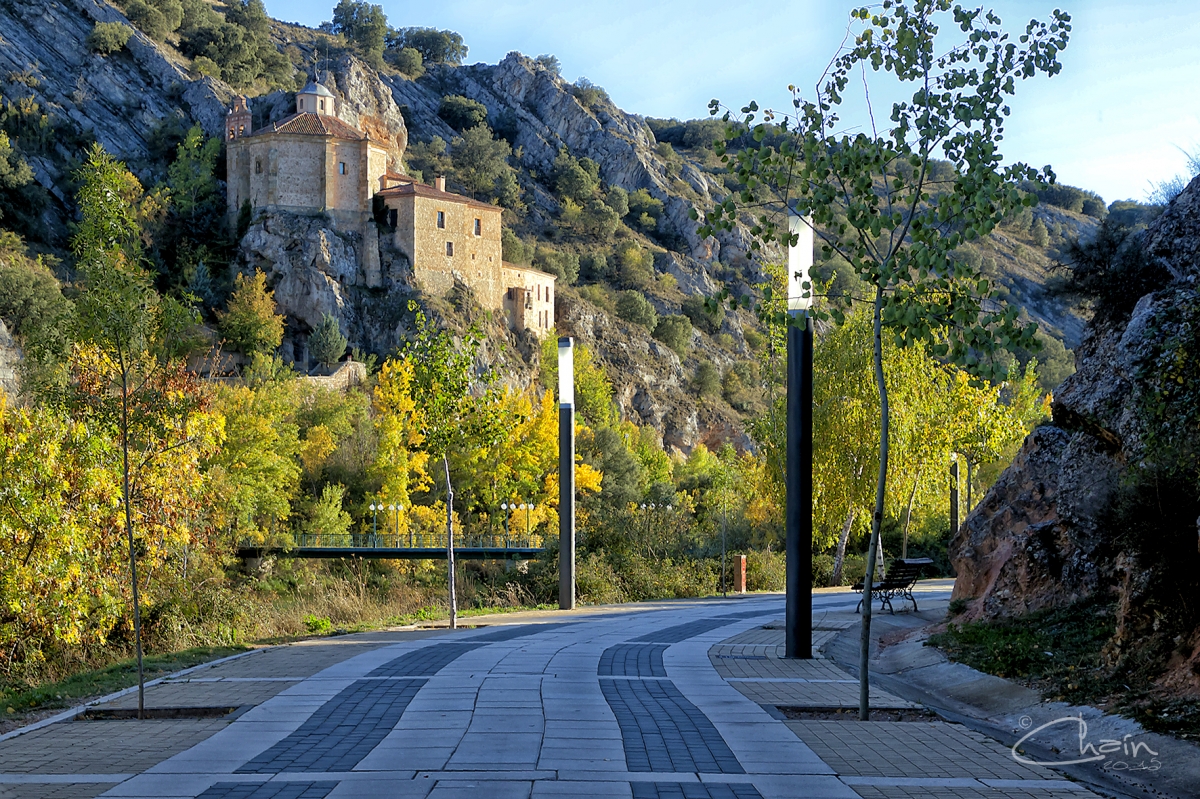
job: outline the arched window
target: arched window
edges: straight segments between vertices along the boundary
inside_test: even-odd
[[[262,174],[262,164],[261,159],[255,158],[255,174]]]

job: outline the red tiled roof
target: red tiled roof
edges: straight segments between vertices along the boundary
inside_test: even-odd
[[[329,136],[352,140],[364,140],[368,138],[366,134],[354,128],[336,117],[308,112],[300,112],[271,123],[255,131],[250,135],[255,136],[272,133],[317,136]]]
[[[419,196],[451,202],[466,204],[475,207],[497,211],[501,210],[499,206],[483,203],[458,194],[442,191],[423,183],[412,182],[400,185],[393,186],[376,193],[376,196],[387,198],[392,197]]]

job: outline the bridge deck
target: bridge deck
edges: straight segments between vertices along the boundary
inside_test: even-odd
[[[410,547],[354,546],[339,547],[327,546],[263,547],[247,546],[238,548],[238,558],[260,558],[268,554],[299,558],[334,558],[357,557],[371,559],[447,559],[446,547]],[[455,560],[528,560],[536,558],[544,549],[538,547],[468,547],[455,547]]]

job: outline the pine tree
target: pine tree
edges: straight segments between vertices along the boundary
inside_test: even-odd
[[[337,362],[344,355],[349,341],[341,332],[337,319],[331,315],[325,314],[321,322],[309,337],[308,346],[311,357],[323,365],[327,366]]]

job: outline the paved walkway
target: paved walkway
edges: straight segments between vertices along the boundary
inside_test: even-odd
[[[827,659],[782,660],[782,597],[773,595],[721,600],[683,601],[544,615],[531,624],[493,617],[491,627],[456,631],[395,631],[319,640],[254,652],[158,684],[147,691],[148,706],[238,706],[239,712],[219,720],[69,720],[0,741],[0,798],[89,799],[96,796],[265,799],[511,797],[597,797],[709,799],[911,797],[915,796],[1082,798],[1092,795],[1044,769],[1021,766],[999,745],[964,728],[939,722],[787,721],[779,707],[838,708],[857,706],[857,683]],[[819,594],[814,603],[814,648],[857,621],[852,597],[844,594]],[[875,707],[910,708],[910,702],[873,690]],[[126,696],[108,704],[130,707],[135,697]]]

